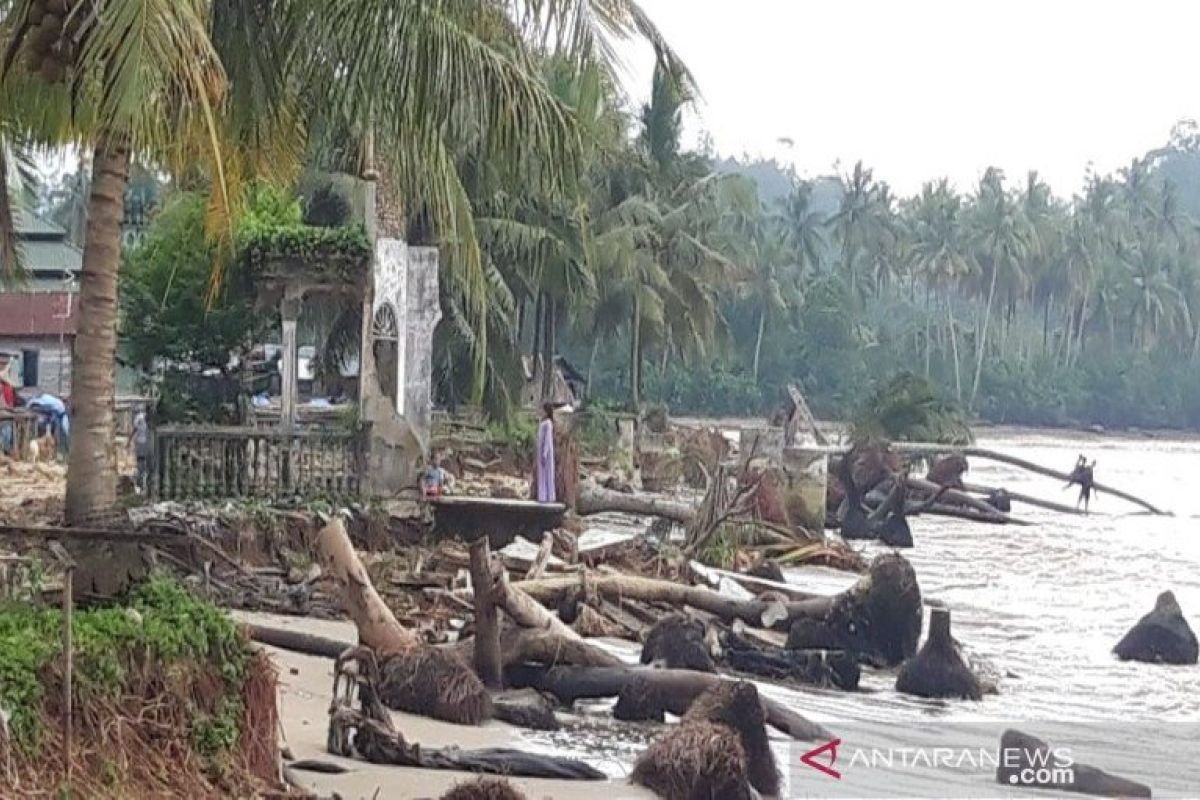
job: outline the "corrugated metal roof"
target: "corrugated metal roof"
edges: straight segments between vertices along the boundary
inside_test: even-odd
[[[21,209],[17,209],[14,218],[14,228],[19,238],[40,239],[44,238],[53,239],[64,239],[66,234],[65,229],[50,221]]]
[[[22,252],[26,269],[31,271],[58,270],[77,272],[82,268],[82,251],[65,242],[39,241],[35,240],[21,242]]]
[[[78,298],[66,292],[0,292],[0,336],[12,337],[74,335],[78,321]]]
[[[67,242],[65,230],[51,222],[18,210],[14,222],[23,257],[26,270],[32,273],[31,278],[38,278],[38,272],[63,272],[76,273],[80,271],[82,266],[82,252],[73,245]],[[58,276],[42,276],[54,278]]]

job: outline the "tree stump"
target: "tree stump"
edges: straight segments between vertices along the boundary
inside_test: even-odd
[[[1181,608],[1172,592],[1167,591],[1158,596],[1154,610],[1142,617],[1114,648],[1115,654],[1122,660],[1133,660],[1152,663],[1187,664],[1196,664],[1200,653],[1196,636],[1184,617]]]
[[[931,613],[929,634],[925,644],[917,655],[904,663],[898,675],[895,687],[897,691],[926,698],[957,698],[980,700],[982,696],[981,683],[964,662],[950,633],[950,611],[945,609],[934,609]]]

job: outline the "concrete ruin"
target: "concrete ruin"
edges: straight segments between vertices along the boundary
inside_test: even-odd
[[[371,278],[364,293],[359,396],[361,420],[367,424],[368,445],[364,491],[375,496],[390,496],[415,485],[429,453],[432,423],[432,375],[433,335],[441,316],[439,297],[439,260],[437,247],[410,247],[404,240],[404,217],[378,194],[378,174],[368,166],[363,179],[355,181],[355,208],[360,207],[372,245]]]
[[[431,400],[433,333],[440,319],[438,249],[408,246],[401,236],[402,220],[378,209],[375,179],[369,177],[321,176],[348,200],[353,218],[365,225],[370,253],[316,255],[305,257],[267,254],[259,276],[259,305],[278,305],[281,322],[280,402],[277,425],[226,428],[183,426],[156,430],[155,491],[179,498],[225,495],[288,496],[309,491],[389,497],[416,485],[429,451],[432,420]],[[307,300],[321,294],[341,294],[362,302],[362,321],[358,376],[358,424],[353,432],[329,423],[335,416],[320,420],[299,413],[298,325]]]
[[[366,489],[374,495],[390,495],[415,484],[428,453],[431,430],[432,345],[434,330],[441,316],[438,294],[438,249],[409,246],[398,238],[375,237],[371,284],[363,299],[363,328],[359,392],[361,419],[370,424]]]

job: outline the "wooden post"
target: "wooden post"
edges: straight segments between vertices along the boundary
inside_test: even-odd
[[[477,674],[487,688],[497,690],[502,689],[502,664],[500,656],[500,647],[498,613],[494,597],[489,540],[485,533],[470,543],[470,571],[474,593],[475,625],[475,639],[474,660]]]
[[[74,562],[68,562],[65,574],[62,598],[63,628],[62,632],[64,660],[63,697],[64,719],[63,724],[64,744],[64,782],[69,792],[72,778],[73,742],[73,636],[72,631],[73,621],[73,584]]]

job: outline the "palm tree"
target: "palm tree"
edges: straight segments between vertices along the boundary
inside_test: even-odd
[[[822,213],[812,208],[812,183],[808,181],[797,181],[788,195],[781,200],[777,214],[787,244],[795,256],[799,273],[804,276],[818,268],[826,247],[825,228],[827,221]]]
[[[210,152],[218,136],[214,119],[226,88],[226,77],[207,33],[207,4],[194,1],[149,5],[131,0],[116,1],[98,6],[94,17],[86,18],[82,4],[65,24],[54,52],[44,49],[45,38],[29,36],[29,2],[15,2],[4,22],[6,59],[3,80],[15,79],[13,61],[20,51],[28,65],[42,48],[40,75],[46,79],[42,104],[68,103],[77,124],[73,135],[92,152],[92,175],[79,298],[79,319],[73,364],[73,419],[66,501],[67,520],[76,524],[111,508],[116,502],[116,472],[113,449],[114,354],[116,343],[117,283],[124,198],[132,152],[152,153],[176,164],[196,159],[203,147]]]
[[[1016,203],[1003,186],[1003,172],[995,168],[988,168],[982,178],[976,198],[974,236],[975,246],[987,267],[988,287],[985,308],[976,346],[976,367],[968,407],[973,409],[977,396],[987,344],[997,284],[1002,273],[1018,282],[1024,280],[1023,266],[1035,246],[1034,234]]]
[[[785,285],[789,290],[787,296],[797,296],[795,264],[778,217],[760,214],[749,221],[745,235],[744,257],[749,265],[750,276],[742,288],[744,295],[748,297],[756,308],[758,319],[752,359],[752,375],[754,382],[758,381],[763,340],[769,321],[788,310],[789,304],[785,298]]]
[[[950,187],[946,178],[935,183],[926,183],[911,209],[909,256],[914,273],[922,276],[942,294],[951,346],[956,398],[960,403],[962,399],[962,379],[956,329],[951,294],[959,282],[973,271],[975,267],[971,250],[965,239],[961,216],[962,200]]]
[[[841,242],[842,254],[842,267],[846,272],[852,296],[857,296],[858,286],[856,261],[867,237],[869,224],[872,220],[872,196],[875,189],[872,169],[864,167],[862,161],[858,161],[850,174],[839,177],[842,187],[842,196],[837,213],[829,220],[836,238]]]

